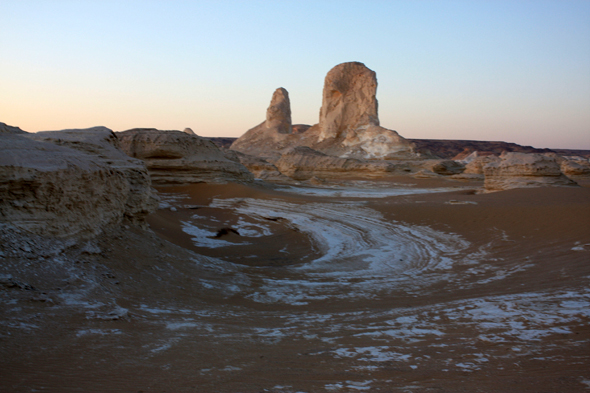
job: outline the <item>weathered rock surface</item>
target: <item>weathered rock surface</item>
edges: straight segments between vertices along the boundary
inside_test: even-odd
[[[292,127],[290,101],[287,90],[283,88],[277,88],[273,94],[270,105],[267,109],[265,125],[267,129],[275,129],[278,133],[285,134],[292,134]]]
[[[182,131],[185,133],[191,135],[196,135],[192,129],[190,128],[186,128]]]
[[[483,167],[491,162],[496,162],[500,160],[499,157],[490,152],[482,152],[474,151],[458,162],[463,164],[465,169],[462,173],[452,175],[451,178],[459,180],[484,180],[484,174]]]
[[[416,159],[413,144],[402,137],[397,132],[379,127],[378,110],[376,95],[377,80],[374,72],[361,63],[353,62],[338,65],[329,72],[325,79],[319,123],[310,127],[298,125],[293,132],[290,116],[290,109],[286,111],[288,100],[280,98],[287,92],[280,88],[274,95],[267,113],[267,121],[250,130],[232,144],[231,149],[266,158],[277,158],[288,149],[298,146],[305,146],[329,155],[345,158],[366,159]],[[280,121],[269,121],[269,114],[275,114]]]
[[[306,180],[314,177],[325,178],[335,178],[356,177],[360,176],[369,177],[381,177],[388,174],[393,174],[397,172],[402,172],[407,169],[406,163],[395,163],[384,161],[369,161],[331,156],[304,146],[298,146],[287,151],[274,163],[281,173],[290,177],[296,180]]]
[[[590,177],[590,161],[581,157],[577,157],[572,159],[565,159],[561,162],[560,166],[561,170],[566,176],[574,178],[583,177]]]
[[[27,134],[27,132],[22,130],[18,127],[10,126],[4,123],[0,122],[0,134],[6,133],[7,134]]]
[[[497,141],[450,140],[420,139],[407,139],[414,144],[417,152],[429,156],[435,156],[444,159],[451,159],[461,161],[465,159],[474,152],[478,152],[479,155],[489,154],[498,156],[503,152],[542,153],[548,153],[554,151],[549,149],[539,149],[528,146],[524,146],[512,143]]]
[[[379,126],[378,111],[378,105],[376,97],[377,82],[376,73],[359,62],[341,63],[331,69],[325,77],[319,123],[319,135],[318,142],[331,138],[347,137],[348,132],[371,126]]]
[[[291,115],[290,102],[287,90],[283,88],[277,88],[274,93],[266,113],[266,120],[262,123],[246,132],[243,136],[239,138],[231,145],[231,149],[250,155],[262,157],[278,157],[281,151],[296,143],[298,137],[292,133]]]
[[[461,163],[456,161],[450,160],[428,160],[427,163],[428,169],[436,174],[448,176],[453,175],[460,174],[465,171],[465,166]]]
[[[484,187],[486,191],[497,191],[515,188],[523,188],[553,186],[574,186],[578,184],[566,177],[561,171],[560,166],[556,159],[542,154],[532,154],[511,152],[502,154],[499,160],[490,162],[483,167],[485,178]]]
[[[130,156],[144,161],[149,172],[152,182],[159,184],[174,183],[178,184],[182,183],[242,181],[247,182],[253,181],[254,177],[243,165],[228,159],[214,143],[204,138],[179,131],[165,131],[153,129],[133,129],[118,133],[121,149]]]
[[[269,162],[259,157],[246,154],[238,151],[227,149],[221,149],[226,157],[231,160],[239,163],[243,165],[254,175],[256,179],[271,181],[288,182],[292,180],[288,177],[280,173],[276,166]]]
[[[116,148],[117,138],[113,132],[103,127],[98,127],[90,129],[44,132],[33,134],[0,134],[0,220],[13,226],[33,233],[61,237],[74,235],[88,237],[98,234],[107,226],[121,223],[125,219],[134,224],[144,225],[144,218],[157,207],[157,198],[151,188],[151,183],[145,167],[141,161],[130,158]]]

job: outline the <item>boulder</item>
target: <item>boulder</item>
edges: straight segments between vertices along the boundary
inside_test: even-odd
[[[192,129],[190,128],[186,128],[182,131],[185,133],[191,135],[196,135]]]
[[[509,152],[511,153],[502,153],[499,160],[487,163],[483,168],[485,178],[484,187],[486,191],[497,191],[515,188],[543,187],[548,186],[575,186],[578,184],[566,177],[561,171],[560,166],[555,158],[540,154],[532,153],[534,154]]]
[[[112,131],[103,127],[98,127],[90,129],[44,132],[33,134],[0,134],[0,220],[35,234],[62,237],[72,236],[91,237],[101,233],[107,226],[119,224],[123,221],[145,226],[145,217],[156,209],[158,200],[152,189],[145,165],[141,161],[130,158],[117,149],[117,138]]]
[[[250,182],[254,180],[253,175],[241,164],[228,159],[214,143],[204,138],[179,131],[165,131],[153,129],[134,129],[118,133],[121,149],[130,156],[144,161],[154,184],[174,184],[208,182],[216,183],[233,182]]]

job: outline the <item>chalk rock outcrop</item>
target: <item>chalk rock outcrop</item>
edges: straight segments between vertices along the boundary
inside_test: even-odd
[[[367,159],[383,159],[416,158],[412,143],[406,140],[396,132],[379,126],[378,105],[376,97],[377,81],[375,72],[367,68],[364,64],[357,62],[339,64],[329,71],[324,82],[322,105],[320,112],[320,122],[311,128],[303,134],[304,145],[327,154],[346,158]]]
[[[231,145],[231,149],[250,155],[262,157],[278,157],[281,151],[296,143],[298,139],[297,134],[293,135],[292,131],[290,102],[287,90],[283,88],[278,88],[274,92],[269,106],[266,113],[266,120],[262,123],[246,132],[243,136],[239,138]]]
[[[393,174],[398,171],[403,171],[407,168],[401,163],[396,164],[384,161],[369,161],[331,156],[304,146],[297,146],[283,153],[281,157],[274,163],[280,172],[296,180],[307,180],[314,177],[325,178],[337,178],[356,177],[360,176],[367,177],[380,177]]]
[[[466,167],[462,163],[452,160],[428,160],[426,165],[429,170],[437,174],[447,176],[459,174],[463,173]]]
[[[0,122],[0,134],[27,134],[27,132],[22,130],[18,127],[10,126],[4,123]]]
[[[117,138],[112,131],[103,127],[97,127],[92,129],[45,132],[34,134],[0,134],[0,221],[6,222],[15,227],[35,234],[61,237],[72,236],[90,237],[99,234],[106,226],[118,224],[125,220],[131,223],[143,225],[145,216],[155,210],[157,203],[145,165],[141,161],[132,159],[117,149]]]
[[[561,171],[560,166],[555,158],[540,154],[533,153],[533,154],[509,152],[511,153],[503,153],[498,161],[492,161],[483,167],[484,177],[485,175],[484,187],[486,191],[497,191],[515,188],[523,188],[553,186],[575,186],[578,184],[566,177]]]
[[[376,96],[377,82],[375,72],[369,69],[363,63],[351,62],[338,65],[330,70],[325,79],[319,123],[310,127],[297,127],[297,132],[293,132],[289,111],[280,110],[276,108],[286,108],[287,101],[277,93],[285,89],[276,90],[267,113],[267,121],[250,130],[232,144],[231,149],[262,157],[276,158],[288,149],[298,146],[305,146],[329,155],[345,158],[366,159],[416,159],[413,144],[402,137],[397,132],[379,127],[378,106]],[[284,122],[268,121],[274,113]],[[284,106],[279,106],[274,102],[282,102]]]
[[[292,179],[280,173],[276,166],[269,162],[259,157],[246,154],[238,151],[222,148],[224,155],[229,159],[243,165],[254,175],[256,179],[278,182],[290,182]]]
[[[186,183],[209,182],[215,183],[232,181],[249,182],[254,180],[253,175],[241,164],[228,159],[214,143],[204,138],[179,131],[164,131],[153,129],[133,129],[118,133],[121,149],[130,156],[144,161],[146,165],[153,183],[158,184],[170,183],[175,184]]]
[[[590,161],[582,157],[577,157],[575,158],[570,158],[562,160],[560,166],[562,172],[567,176],[573,178],[585,178],[590,177]]]
[[[265,125],[267,129],[276,129],[277,132],[281,134],[292,134],[292,127],[290,101],[287,90],[283,88],[277,88],[273,94],[270,105],[267,109]]]
[[[367,68],[364,64],[357,62],[339,64],[329,71],[325,78],[319,124],[319,142],[329,138],[345,137],[351,131],[372,126],[379,126],[378,111],[378,105],[376,97],[377,83],[376,73]]]

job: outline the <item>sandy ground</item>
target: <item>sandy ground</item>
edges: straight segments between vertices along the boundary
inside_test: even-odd
[[[590,187],[525,189],[486,194],[473,192],[482,184],[401,178],[375,183],[360,180],[321,188],[198,184],[160,188],[161,208],[148,219],[153,233],[133,227],[111,229],[98,239],[79,241],[32,238],[2,227],[0,249],[0,390],[8,392],[51,391],[202,392],[590,392]]]

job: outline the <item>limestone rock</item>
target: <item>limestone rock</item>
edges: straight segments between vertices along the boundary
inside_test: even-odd
[[[574,158],[564,159],[560,165],[561,170],[566,176],[574,178],[583,177],[590,177],[590,161],[581,157],[576,157]]]
[[[10,133],[11,134],[27,134],[27,132],[22,130],[18,127],[10,126],[4,123],[0,122],[0,134],[6,133],[6,134]]]
[[[364,64],[357,62],[341,63],[331,69],[325,77],[319,124],[319,141],[330,138],[346,137],[349,131],[365,128],[369,126],[379,126],[378,111],[378,105],[376,97],[377,81],[375,72],[367,68]]]
[[[174,184],[204,182],[215,182],[241,181],[248,182],[253,181],[254,177],[243,165],[227,159],[221,151],[213,142],[195,135],[191,135],[178,131],[164,131],[153,129],[134,129],[118,133],[122,150],[130,156],[144,161],[149,172],[152,182],[159,184],[169,183]]]
[[[247,132],[232,144],[231,149],[259,157],[276,159],[288,149],[299,146],[305,146],[326,154],[343,158],[392,160],[397,159],[415,159],[419,157],[414,152],[414,145],[402,137],[395,131],[379,127],[376,93],[377,83],[375,72],[358,62],[339,64],[329,71],[325,79],[322,106],[320,112],[320,122],[313,126],[296,127],[294,133],[290,118],[290,111],[286,110],[288,101],[285,89],[277,89],[267,113],[267,120]]]
[[[577,184],[562,174],[560,167],[555,158],[540,154],[533,153],[533,154],[511,152],[509,153],[503,153],[498,161],[494,161],[487,164],[483,167],[485,178],[484,187],[486,191],[497,191],[515,188],[544,187],[547,186],[575,186]]]
[[[254,175],[256,179],[279,182],[290,182],[290,178],[280,173],[276,166],[269,162],[259,157],[246,154],[234,150],[226,149],[221,149],[226,157],[231,160],[239,163],[243,165]]]
[[[298,137],[292,131],[290,102],[287,90],[283,88],[277,88],[274,93],[266,113],[266,120],[262,123],[248,131],[231,145],[231,149],[250,155],[261,157],[276,157],[280,156],[280,152],[292,145],[297,144]]]
[[[454,175],[462,173],[465,169],[464,165],[456,161],[450,160],[428,160],[426,164],[427,169],[437,174],[442,175],[448,175],[446,176]]]
[[[105,127],[95,127],[87,129],[74,129],[58,131],[48,131],[29,134],[27,137],[33,140],[48,142],[58,145],[69,147],[99,158],[103,163],[124,176],[128,183],[129,190],[125,206],[125,216],[133,222],[143,225],[144,218],[157,207],[158,198],[151,186],[151,180],[143,162],[131,158],[121,150],[118,138],[113,131]]]
[[[291,113],[290,102],[287,90],[283,88],[277,88],[273,94],[269,107],[267,108],[265,126],[269,129],[274,129],[281,134],[291,134],[292,132]]]
[[[280,172],[296,180],[307,180],[313,177],[328,178],[342,178],[359,176],[374,177],[380,177],[401,170],[397,165],[383,161],[366,161],[354,159],[331,156],[304,146],[299,146],[286,151],[275,164]]]
[[[130,158],[116,148],[116,138],[113,132],[103,127],[85,130],[73,130],[27,134],[0,134],[0,220],[31,233],[61,237],[70,236],[93,236],[101,232],[105,226],[119,224],[125,219],[143,226],[145,216],[155,210],[157,201],[144,165],[141,161]]]

